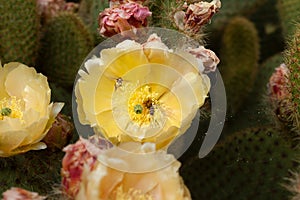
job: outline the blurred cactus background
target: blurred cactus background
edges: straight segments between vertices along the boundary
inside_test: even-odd
[[[206,132],[209,119],[203,119],[197,136],[191,147],[180,159],[182,166],[180,172],[194,200],[204,199],[233,200],[253,199],[264,200],[300,199],[300,175],[299,156],[300,112],[300,0],[222,0],[221,8],[216,7],[211,11],[214,15],[203,28],[189,27],[194,32],[189,35],[214,52],[220,59],[219,68],[226,88],[228,109],[225,125],[220,140],[209,155],[202,159],[198,159],[198,151]],[[57,123],[48,138],[53,147],[39,152],[31,152],[9,158],[0,158],[0,194],[11,187],[20,187],[46,195],[51,199],[56,199],[55,189],[60,183],[60,175],[61,161],[64,154],[61,150],[65,145],[78,139],[72,123],[72,92],[74,79],[83,61],[90,51],[105,38],[99,34],[99,13],[109,7],[109,0],[80,0],[74,1],[52,0],[0,0],[0,60],[2,64],[13,61],[17,61],[36,68],[40,72],[47,76],[52,90],[52,101],[65,102],[65,106]],[[149,8],[152,14],[148,19],[147,26],[156,26],[173,29],[185,33],[179,18],[173,17],[180,15],[181,11],[187,12],[187,6],[200,1],[193,0],[148,0],[146,1],[135,1]],[[42,7],[43,2],[49,2],[48,6]]]

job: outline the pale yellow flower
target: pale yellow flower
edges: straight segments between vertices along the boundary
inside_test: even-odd
[[[79,73],[80,77],[76,85],[75,90],[76,100],[78,104],[77,109],[79,120],[82,124],[87,124],[93,127],[97,134],[102,134],[111,141],[116,144],[126,141],[153,142],[160,148],[164,147],[170,143],[176,136],[185,132],[190,125],[198,110],[203,104],[210,88],[209,78],[200,72],[199,68],[203,68],[203,64],[192,55],[185,51],[175,51],[171,50],[159,40],[161,39],[153,34],[145,44],[140,44],[130,40],[123,41],[114,48],[102,50],[100,54],[100,58],[94,57],[88,60],[85,64],[86,71],[80,70]]]
[[[50,103],[50,89],[48,85],[47,78],[41,74],[38,74],[34,69],[20,63],[14,62],[6,64],[3,68],[0,64],[0,157],[4,157],[25,152],[31,150],[45,149],[46,145],[42,142],[40,142],[46,134],[54,121],[56,116],[63,106],[63,103]]]
[[[155,145],[148,143],[142,145],[130,142],[127,146],[133,152],[133,147],[141,153],[154,153],[152,157],[147,159],[142,159],[146,157],[124,156],[120,155],[116,148],[109,149],[107,154],[106,152],[100,155],[110,161],[109,166],[113,163],[116,165],[130,166],[137,165],[142,165],[147,168],[149,167],[154,169],[166,161],[170,164],[153,171],[141,173],[131,173],[118,170],[98,162],[91,168],[87,166],[84,170],[81,179],[80,188],[78,194],[75,199],[104,200],[191,200],[190,194],[178,172],[180,164],[172,155],[168,154],[164,151],[155,151]]]

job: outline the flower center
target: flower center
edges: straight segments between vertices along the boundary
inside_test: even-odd
[[[151,87],[148,85],[146,85],[139,88],[131,94],[131,95],[128,102],[129,115],[131,119],[140,125],[145,125],[150,124],[158,105],[159,105],[158,97],[159,97],[158,93],[152,91]]]
[[[19,100],[15,97],[14,96],[9,98],[5,98],[1,100],[0,101],[0,120],[2,120],[6,117],[17,118],[21,119],[23,116],[22,109],[21,100]]]

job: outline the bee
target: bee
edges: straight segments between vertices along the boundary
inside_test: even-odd
[[[116,90],[121,87],[123,83],[123,79],[119,77],[119,78],[116,79],[115,84],[115,90]]]
[[[155,109],[153,105],[151,105],[149,109],[149,114],[153,116],[155,111]]]

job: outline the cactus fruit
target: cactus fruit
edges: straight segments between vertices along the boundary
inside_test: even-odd
[[[290,37],[294,34],[296,25],[296,23],[300,23],[300,1],[298,0],[278,0],[277,5],[278,10],[282,28],[283,36],[286,37]]]
[[[44,74],[48,76],[49,80],[60,84],[64,87],[72,87],[74,81],[78,70],[84,59],[88,54],[93,47],[93,39],[90,33],[78,16],[76,14],[69,12],[62,12],[56,16],[51,19],[45,26],[44,32],[41,40],[42,46],[40,50],[39,62],[39,66]]]
[[[240,108],[243,102],[246,98],[251,90],[255,80],[258,68],[259,52],[259,44],[257,32],[254,26],[250,21],[245,18],[241,17],[237,17],[232,19],[225,29],[223,38],[222,39],[222,45],[220,51],[220,56],[221,60],[220,69],[225,86],[226,90],[228,105],[230,113],[236,113]]]
[[[99,13],[103,11],[105,8],[109,7],[108,1],[106,0],[81,0],[80,2],[79,9],[78,13],[81,18],[86,25],[87,26],[94,37],[95,44],[101,42],[102,39],[98,32],[98,19]]]
[[[200,159],[197,157],[191,159],[181,168],[181,173],[188,188],[190,189],[193,199],[208,199],[212,200],[216,199],[220,200],[225,199],[238,200],[255,199],[259,200],[272,199],[277,200],[286,199],[289,193],[280,185],[285,182],[284,178],[288,176],[290,170],[295,168],[299,165],[295,160],[298,155],[296,150],[292,148],[292,140],[282,137],[281,133],[273,128],[273,127],[247,129],[229,136],[222,141],[214,149],[207,157]]]
[[[25,0],[27,1],[19,0],[0,0],[0,62],[5,63],[15,61],[21,62],[29,66],[34,66],[38,55],[39,39],[39,19],[36,7],[36,0]]]

